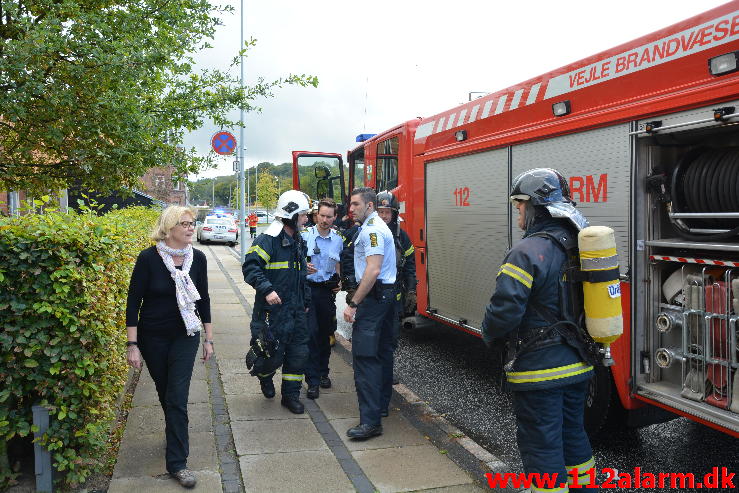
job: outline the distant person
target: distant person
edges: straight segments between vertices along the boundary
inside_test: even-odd
[[[377,196],[371,188],[358,188],[352,191],[350,206],[353,217],[362,223],[359,233],[354,243],[354,271],[359,284],[343,314],[345,321],[353,323],[352,342],[353,365],[361,422],[347,431],[347,437],[354,439],[367,439],[382,434],[381,416],[388,414],[383,407],[392,393],[393,332],[395,314],[395,287],[396,271],[395,248],[392,233],[376,212]]]
[[[280,195],[275,214],[275,219],[265,231],[255,239],[248,251],[242,269],[245,281],[256,290],[251,322],[252,344],[262,337],[262,331],[269,330],[279,342],[278,349],[283,360],[282,367],[281,404],[295,414],[303,414],[304,408],[299,396],[308,355],[308,330],[306,313],[310,305],[310,291],[305,283],[307,267],[305,246],[300,233],[310,207],[308,200],[302,192],[290,190]],[[273,378],[275,371],[257,375],[264,398],[273,398],[276,394]]]
[[[138,256],[131,278],[128,292],[126,316],[127,334],[127,360],[129,365],[140,370],[143,359],[154,382],[165,419],[166,451],[166,469],[183,487],[192,488],[196,483],[196,477],[187,467],[189,447],[187,404],[194,361],[199,344],[201,328],[206,329],[203,344],[203,362],[208,361],[213,353],[213,342],[206,256],[192,246],[196,213],[188,207],[168,206],[158,218],[152,237],[157,244],[144,250]]]
[[[251,212],[247,217],[250,233],[250,237],[252,238],[256,238],[257,227],[258,223],[258,217],[256,213],[255,212]]]
[[[331,352],[330,338],[336,330],[337,326],[335,297],[341,287],[340,278],[340,258],[343,247],[343,238],[331,228],[336,217],[336,204],[331,198],[324,198],[317,203],[318,211],[315,215],[317,224],[303,230],[302,235],[307,247],[308,269],[307,283],[311,290],[311,308],[308,318],[310,333],[308,362],[306,369],[307,397],[311,399],[319,398],[319,388],[330,388],[332,383],[329,377],[329,363]]]

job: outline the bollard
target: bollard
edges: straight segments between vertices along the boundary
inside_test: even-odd
[[[39,429],[34,434],[35,441],[34,446],[35,472],[36,478],[36,489],[37,493],[53,493],[53,489],[51,459],[50,452],[39,444],[36,440],[40,439],[47,430],[49,426],[49,413],[48,409],[42,406],[35,405],[32,407],[33,417],[33,424]]]

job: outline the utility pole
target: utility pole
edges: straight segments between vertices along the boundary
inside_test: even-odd
[[[211,207],[215,207],[215,196],[214,192],[215,182],[215,176],[212,180],[212,202]]]
[[[245,184],[245,155],[244,118],[244,109],[242,105],[240,109],[240,125],[239,148],[240,157],[239,162],[239,179],[240,187],[239,192],[240,214],[240,222],[239,230],[240,240],[240,263],[244,263],[246,251],[246,233],[245,220],[246,216],[245,197],[245,193],[246,189]],[[244,58],[243,54],[244,46],[244,0],[241,0],[240,21],[241,19],[240,62],[241,78],[240,82],[242,93],[244,89]]]

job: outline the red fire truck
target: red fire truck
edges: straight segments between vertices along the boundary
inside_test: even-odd
[[[329,195],[345,204],[347,191],[362,185],[395,191],[400,199],[404,227],[415,245],[418,280],[418,315],[479,336],[484,309],[495,287],[495,275],[507,250],[520,239],[508,200],[511,178],[532,167],[552,167],[567,175],[573,198],[592,225],[607,225],[615,230],[621,270],[624,335],[611,347],[616,365],[599,369],[591,390],[588,418],[591,422],[605,416],[609,406],[618,403],[634,421],[657,411],[683,415],[739,438],[739,364],[737,346],[739,323],[739,1],[734,1],[690,19],[522,83],[427,118],[409,121],[367,139],[348,153],[346,164],[339,153],[294,152],[294,185],[317,197]]]

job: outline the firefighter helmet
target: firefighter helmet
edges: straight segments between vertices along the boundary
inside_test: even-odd
[[[289,220],[296,219],[299,214],[307,213],[310,209],[310,203],[307,197],[303,192],[295,190],[288,190],[280,195],[275,213],[275,217],[283,218]]]
[[[588,221],[576,207],[570,196],[570,191],[566,179],[556,170],[545,168],[535,168],[520,174],[513,181],[510,196],[510,200],[529,201],[534,206],[541,206],[546,208],[552,217],[568,219],[580,230],[588,226]]]
[[[386,190],[377,193],[377,204],[376,209],[389,208],[396,212],[400,211],[398,201],[394,194]]]

